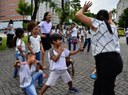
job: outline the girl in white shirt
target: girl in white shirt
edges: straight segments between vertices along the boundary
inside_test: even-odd
[[[24,36],[24,30],[22,28],[18,28],[14,31],[16,31],[15,34],[16,35],[14,39],[14,44],[16,52],[15,54],[16,58],[16,60],[20,60],[20,62],[24,62],[25,60],[25,56],[26,50],[24,41],[22,39]],[[14,76],[13,74],[14,79],[16,76],[17,78],[18,68],[15,68],[14,71]]]
[[[30,52],[36,55],[36,60],[41,61],[40,56],[41,58],[41,52],[43,55],[44,51],[43,46],[42,47],[41,38],[39,34],[38,36],[39,30],[37,24],[35,22],[32,22],[28,23],[28,25],[27,30],[31,32],[31,35],[29,37],[28,44],[28,48]],[[43,64],[42,63],[42,65],[43,65]]]
[[[92,44],[92,52],[95,58],[96,64],[97,78],[95,82],[94,87],[93,95],[115,95],[114,89],[115,85],[115,82],[117,75],[121,73],[123,67],[122,63],[122,59],[120,55],[120,48],[119,41],[117,33],[117,29],[115,25],[112,21],[112,13],[109,14],[108,11],[104,10],[100,10],[97,14],[97,15],[96,19],[94,19],[84,15],[84,12],[87,12],[89,7],[93,4],[92,3],[91,1],[84,3],[84,7],[79,10],[76,14],[76,18],[78,19],[85,24],[87,24],[90,28],[91,26],[91,30],[92,38],[91,36]]]

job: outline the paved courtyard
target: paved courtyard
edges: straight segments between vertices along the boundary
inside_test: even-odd
[[[72,56],[72,57],[75,61],[75,77],[73,80],[73,85],[78,88],[80,92],[77,94],[74,95],[92,95],[94,80],[92,79],[90,79],[89,74],[91,74],[94,69],[93,66],[95,62],[93,57],[92,56],[90,52],[90,54],[86,54],[86,49],[85,51],[76,55]],[[0,95],[23,95],[25,94],[21,92],[19,86],[19,77],[15,79],[12,77],[13,71],[13,64],[15,60],[15,58],[14,54],[15,50],[13,49],[7,49],[9,50],[1,51],[0,52]],[[121,54],[123,59],[124,65],[123,72],[117,77],[116,86],[115,91],[116,89],[116,95],[128,95],[128,46],[124,44],[126,43],[125,42],[124,38],[121,38]],[[61,79],[59,79],[57,85],[48,89],[45,95],[73,95],[75,94],[68,93],[68,87],[66,84],[65,85]],[[47,67],[48,65],[47,56],[45,56],[45,62],[47,63]],[[48,74],[48,70],[43,71]],[[41,90],[39,89],[41,88],[37,87],[37,91]],[[44,83],[46,80],[45,78]]]

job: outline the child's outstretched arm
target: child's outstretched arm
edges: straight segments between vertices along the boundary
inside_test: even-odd
[[[74,51],[70,51],[70,54],[68,55],[74,55],[78,53],[79,52],[85,50],[83,48],[79,48],[79,49]]]

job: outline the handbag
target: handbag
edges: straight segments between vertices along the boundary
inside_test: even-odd
[[[76,43],[76,45],[78,41],[77,37],[72,37],[71,41],[73,44]]]

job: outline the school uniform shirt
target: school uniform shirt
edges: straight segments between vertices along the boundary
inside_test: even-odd
[[[91,19],[92,21],[92,25],[98,29],[95,31],[94,31],[91,29],[90,31],[92,35],[91,37],[92,45],[92,53],[94,56],[101,53],[108,52],[118,52],[119,54],[120,50],[119,40],[118,38],[117,27],[115,25],[111,25],[111,27],[113,34],[110,34],[108,29],[104,21],[102,21],[95,19]]]
[[[49,23],[45,21],[41,21],[43,22],[39,23],[38,27],[39,26],[41,30],[41,33],[49,34],[51,30],[52,26],[52,23],[50,21]]]
[[[20,55],[20,51],[18,50],[18,46],[21,46],[23,52],[26,52],[25,44],[23,40],[22,42],[22,40],[18,38],[16,41],[16,53],[17,51]]]
[[[20,87],[23,88],[24,88],[30,85],[32,80],[32,76],[36,69],[36,65],[32,65],[30,69],[29,65],[25,62],[22,62],[20,66],[19,74],[20,78]]]
[[[50,70],[66,70],[67,68],[66,64],[66,60],[65,57],[69,56],[70,52],[68,49],[65,49],[61,54],[61,55],[57,62],[54,62],[52,59],[51,61],[50,52],[48,52],[48,58],[50,65]],[[55,56],[58,55],[58,54],[54,49],[53,52]]]
[[[41,39],[40,35],[36,35],[38,36],[36,38],[31,35],[29,38],[29,41],[31,45],[30,45],[32,49],[33,52],[36,53],[40,52],[40,45]]]
[[[78,29],[77,31],[76,27],[74,27],[71,32],[72,32],[71,35],[73,37],[77,37]]]

